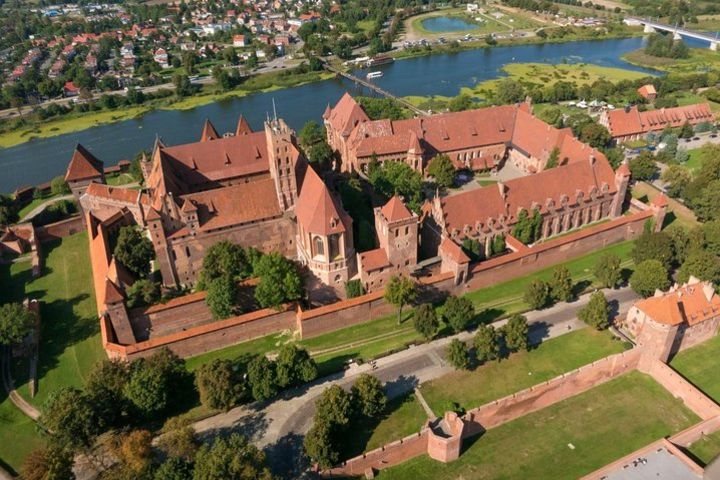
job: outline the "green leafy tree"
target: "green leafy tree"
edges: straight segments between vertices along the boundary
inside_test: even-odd
[[[189,419],[180,419],[178,420],[172,419],[168,421],[164,427],[165,433],[158,439],[157,446],[164,453],[166,457],[177,458],[181,459],[186,462],[193,462],[199,447],[199,442],[195,435],[195,431],[189,423]]]
[[[37,318],[36,314],[20,303],[9,303],[0,306],[0,346],[20,343],[34,328]]]
[[[679,165],[671,165],[661,174],[661,178],[667,185],[667,192],[671,197],[678,198],[683,198],[686,186],[693,180],[690,172],[686,167]]]
[[[74,455],[72,450],[52,443],[46,447],[42,447],[29,454],[24,460],[20,470],[22,480],[71,480],[76,478],[73,472],[74,460]]]
[[[449,188],[453,186],[455,175],[455,168],[450,159],[446,154],[436,155],[428,164],[427,173],[434,178],[436,183],[443,188]]]
[[[278,386],[282,388],[298,385],[312,381],[317,377],[318,370],[316,363],[305,349],[301,348],[294,344],[285,344],[280,349],[277,357],[275,361]]]
[[[387,402],[387,398],[383,390],[382,382],[377,378],[366,373],[359,376],[357,380],[351,388],[351,400],[354,410],[367,417],[372,418],[376,418],[385,410]]]
[[[424,303],[417,308],[414,317],[414,328],[419,333],[427,340],[433,338],[437,333],[439,327],[439,323],[435,309],[431,303]]]
[[[187,96],[192,95],[193,91],[193,87],[187,75],[175,74],[172,78],[173,85],[175,86],[175,92],[178,97],[183,97]]]
[[[168,387],[167,380],[160,370],[150,367],[146,361],[137,361],[132,364],[131,373],[128,381],[124,387],[124,394],[138,413],[147,418],[151,418],[154,415],[164,410],[168,404]]]
[[[700,221],[704,222],[716,220],[720,220],[720,211],[717,207],[720,203],[720,180],[716,180],[709,183],[692,202],[694,212]]]
[[[51,182],[51,193],[54,195],[61,195],[70,193],[70,189],[68,185],[63,176],[58,176],[53,178]]]
[[[150,262],[154,259],[155,253],[151,241],[133,226],[126,226],[121,228],[114,251],[115,258],[131,272],[140,277],[146,277],[150,271]]]
[[[308,160],[312,163],[320,165],[324,165],[329,164],[333,157],[333,151],[327,142],[321,141],[309,147],[308,152]]]
[[[610,314],[610,307],[602,290],[592,293],[590,300],[587,305],[578,312],[578,317],[586,324],[598,330],[602,330],[608,327]]]
[[[200,396],[200,400],[203,405],[213,409],[217,409],[228,410],[238,404],[245,394],[245,387],[241,374],[230,360],[223,359],[215,359],[214,361],[202,365],[195,373],[195,383]]]
[[[714,220],[706,223],[702,225],[702,234],[706,250],[716,255],[720,255],[720,221]]]
[[[487,325],[483,324],[478,328],[474,338],[474,344],[477,360],[482,363],[492,360],[497,360],[500,356],[500,351],[501,347],[499,334],[492,325]]]
[[[452,112],[457,112],[467,110],[473,108],[474,104],[473,100],[468,94],[462,94],[452,98],[448,104],[448,110]]]
[[[687,258],[678,270],[677,275],[678,281],[683,282],[687,282],[691,275],[701,280],[712,282],[716,284],[720,282],[720,258],[710,252],[702,250],[696,250],[688,255]]]
[[[407,164],[403,162],[397,162],[391,161],[376,165],[371,162],[368,166],[368,177],[375,191],[386,197],[390,197],[396,194],[403,197],[411,210],[418,212],[421,206],[422,194],[422,176]]]
[[[523,315],[515,314],[509,320],[502,328],[502,331],[505,342],[505,346],[511,351],[527,350],[528,346],[528,329],[529,331],[527,320]]]
[[[96,364],[89,373],[85,386],[85,392],[97,417],[100,428],[104,429],[121,425],[125,421],[125,417],[129,412],[129,404],[123,393],[129,377],[129,363],[119,360],[110,360],[106,359]]]
[[[302,279],[296,266],[292,261],[287,259],[278,252],[274,252],[260,257],[255,266],[255,274],[261,279],[255,290],[255,298],[263,308],[281,308],[283,303],[300,299],[303,293]]]
[[[335,384],[325,389],[320,397],[316,402],[315,422],[325,423],[336,426],[347,426],[350,422],[352,411],[352,407],[351,396],[339,386]]]
[[[491,255],[493,256],[501,254],[506,251],[506,241],[504,235],[498,235],[493,238],[491,246]]]
[[[640,295],[647,298],[653,295],[657,289],[662,290],[666,290],[670,285],[670,281],[666,267],[660,261],[653,259],[648,259],[637,265],[630,279],[631,288]]]
[[[643,261],[651,259],[660,261],[667,270],[672,264],[674,256],[672,241],[666,233],[662,232],[644,232],[636,241],[631,252],[631,256],[636,265],[642,263]]]
[[[476,239],[467,237],[463,239],[462,246],[463,250],[470,259],[474,261],[477,261],[483,258],[483,245]]]
[[[365,294],[365,290],[360,279],[350,280],[350,281],[346,282],[345,287],[345,291],[347,299],[358,297]]]
[[[685,139],[693,138],[694,132],[692,125],[689,122],[685,122],[681,128],[679,133],[679,137]]]
[[[449,296],[443,306],[442,313],[443,318],[455,333],[459,332],[468,328],[475,315],[475,310],[471,301],[464,297]]]
[[[709,222],[700,227],[696,227],[688,230],[684,226],[672,225],[664,231],[671,241],[673,250],[673,258],[675,263],[682,264],[690,253],[706,248],[706,232],[705,227],[713,222]],[[708,240],[707,245],[708,251],[714,252],[710,245],[712,240]]]
[[[178,457],[168,457],[157,469],[154,474],[153,480],[193,480],[193,469],[190,463]]]
[[[579,138],[583,142],[588,144],[594,148],[602,148],[609,144],[612,137],[607,129],[603,126],[594,122],[585,125],[581,128]]]
[[[495,98],[499,104],[510,104],[519,102],[525,99],[526,93],[525,89],[522,84],[514,80],[507,78],[498,81],[495,93]]]
[[[553,276],[549,285],[550,286],[551,296],[554,301],[561,301],[568,302],[574,299],[573,283],[570,271],[564,266],[559,266],[554,269]]]
[[[604,253],[598,260],[594,268],[594,275],[603,287],[608,288],[616,288],[622,280],[621,258],[612,253]]]
[[[513,236],[521,242],[525,244],[529,244],[533,243],[541,237],[542,217],[538,209],[535,209],[532,216],[530,216],[527,210],[523,209],[518,213],[518,219],[513,230]]]
[[[214,319],[223,319],[231,317],[235,311],[235,306],[237,302],[237,286],[234,280],[227,276],[223,276],[212,279],[209,283],[205,300]]]
[[[328,468],[334,465],[338,462],[340,454],[333,440],[333,426],[327,423],[314,421],[313,425],[304,438],[304,448],[305,454],[322,468]]]
[[[247,379],[250,386],[253,398],[258,401],[262,402],[271,399],[277,394],[278,388],[277,376],[274,363],[270,361],[263,355],[258,355],[248,365]]]
[[[227,241],[221,241],[211,246],[206,252],[203,261],[199,285],[201,289],[207,288],[209,284],[213,279],[225,276],[232,279],[239,279],[248,276],[252,268],[249,263],[244,250],[241,246]]]
[[[649,180],[655,177],[659,169],[656,164],[656,160],[652,153],[645,151],[630,160],[628,165],[633,179],[638,180]]]
[[[465,370],[470,368],[470,359],[468,350],[464,342],[454,338],[447,347],[446,352],[447,361],[456,368]]]
[[[43,406],[39,423],[51,432],[51,438],[60,446],[72,449],[89,447],[99,433],[99,424],[96,413],[89,399],[81,390],[71,387],[63,387],[51,393]]]
[[[397,321],[398,325],[400,325],[402,321],[402,310],[405,305],[413,302],[417,295],[417,289],[415,284],[411,279],[395,275],[391,277],[385,288],[384,297],[385,300],[398,308]]]
[[[305,148],[307,148],[325,139],[325,132],[323,127],[313,120],[306,122],[299,132],[298,137],[301,145]]]
[[[139,279],[130,286],[126,288],[127,306],[131,308],[135,307],[151,305],[157,302],[160,298],[160,288],[159,284],[148,279]]]
[[[266,465],[265,454],[256,447],[248,442],[245,437],[237,433],[233,433],[227,438],[216,436],[212,444],[204,444],[197,453],[194,470],[194,480],[272,480],[273,476]]]
[[[524,296],[524,301],[528,304],[531,309],[538,310],[547,307],[551,300],[550,288],[547,282],[539,279],[533,279],[527,287]]]

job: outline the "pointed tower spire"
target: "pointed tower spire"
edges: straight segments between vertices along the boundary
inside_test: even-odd
[[[245,135],[253,133],[252,129],[249,124],[245,117],[241,114],[238,120],[237,126],[235,134],[236,136]]]
[[[209,119],[206,119],[201,136],[200,142],[203,142],[211,140],[215,140],[220,137],[215,128],[212,124]]]

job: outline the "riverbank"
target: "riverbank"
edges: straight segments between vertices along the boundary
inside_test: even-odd
[[[286,88],[299,86],[332,78],[335,75],[325,72],[312,72],[284,75],[282,71],[267,73],[252,77],[236,89],[224,92],[217,91],[214,85],[203,87],[197,94],[183,98],[173,97],[154,100],[137,106],[83,113],[72,113],[53,120],[43,121],[23,126],[15,130],[0,134],[0,148],[8,148],[38,139],[46,138],[80,131],[94,127],[138,118],[152,111],[159,110],[189,110],[204,105],[233,98],[238,98],[257,93],[266,93]]]
[[[682,59],[678,59],[658,57],[646,54],[642,48],[628,53],[622,56],[621,59],[633,65],[645,68],[650,68],[670,73],[697,73],[706,72],[720,67],[720,53],[709,49],[697,48],[691,48],[689,58]]]

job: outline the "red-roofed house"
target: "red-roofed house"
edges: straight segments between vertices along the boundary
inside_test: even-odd
[[[648,133],[661,131],[668,127],[673,128],[680,128],[686,123],[694,126],[700,123],[715,123],[715,117],[707,103],[655,110],[651,110],[640,112],[636,106],[603,112],[598,122],[609,130],[613,139],[618,143],[640,139]]]
[[[686,284],[673,286],[668,292],[657,291],[655,296],[637,302],[629,311],[621,326],[635,337],[637,344],[650,353],[649,358],[657,358],[664,362],[673,354],[682,349],[693,346],[714,336],[717,332],[720,325],[720,296],[717,295],[711,282],[705,282],[692,277]]]
[[[644,98],[650,101],[654,101],[657,97],[657,92],[653,84],[648,84],[643,86],[638,89],[638,93]]]

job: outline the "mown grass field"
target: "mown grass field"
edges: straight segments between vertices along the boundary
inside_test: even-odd
[[[681,430],[697,422],[698,418],[676,399],[648,376],[634,371],[586,392],[488,431],[481,436],[467,441],[465,450],[457,461],[444,464],[423,456],[381,472],[379,478],[390,480],[410,480],[431,479],[435,480],[535,478],[574,479],[586,474],[651,442]]]
[[[720,402],[720,375],[718,375],[718,360],[720,357],[720,336],[716,336],[699,345],[681,352],[676,355],[671,361],[670,365],[679,372],[687,379],[717,402]]]

